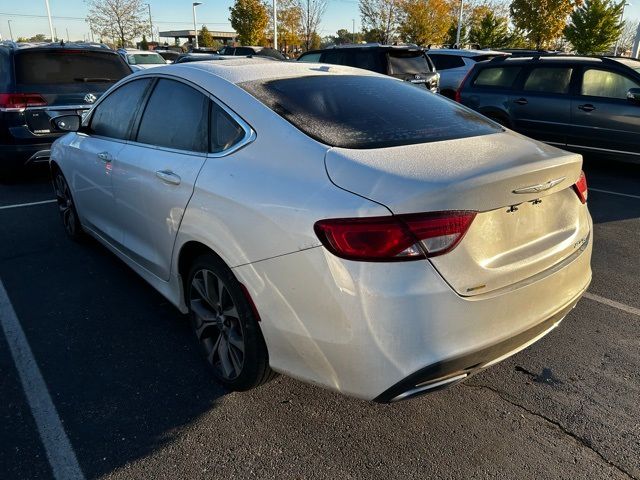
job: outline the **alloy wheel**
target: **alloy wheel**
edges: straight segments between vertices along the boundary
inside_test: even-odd
[[[55,177],[54,184],[57,203],[60,215],[62,219],[64,227],[67,233],[72,236],[76,235],[77,231],[77,222],[75,210],[72,197],[67,183],[62,174],[58,173]]]
[[[225,380],[234,380],[241,374],[244,363],[245,352],[244,331],[239,317],[237,308],[224,282],[212,271],[205,269],[201,269],[196,272],[192,279],[190,291],[190,306],[195,333],[205,351],[208,361],[214,368],[219,376]]]

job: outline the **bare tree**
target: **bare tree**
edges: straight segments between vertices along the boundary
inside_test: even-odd
[[[317,35],[317,31],[327,7],[327,0],[298,0],[298,4],[301,12],[301,34],[302,40],[305,50],[311,49],[315,35]]]
[[[632,48],[635,39],[638,26],[638,22],[630,20],[625,20],[623,29],[619,39],[619,50],[623,55],[627,52],[630,52]]]
[[[399,1],[395,0],[359,0],[359,7],[363,29],[370,32],[375,32],[376,40],[381,43],[389,44],[394,40],[399,19]]]
[[[104,39],[106,38],[113,39],[118,46],[123,47],[135,38],[149,33],[149,25],[144,4],[142,0],[85,0],[89,8],[87,20],[91,27],[92,32]]]

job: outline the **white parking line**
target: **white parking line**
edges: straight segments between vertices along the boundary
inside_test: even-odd
[[[634,315],[640,317],[640,309],[612,300],[611,300],[601,296],[587,292],[583,296],[589,299]]]
[[[58,201],[55,199],[51,199],[53,200],[48,200],[35,202],[19,204],[8,205],[4,206],[0,206],[0,210],[10,209],[17,208],[26,207],[45,204],[54,203]]]
[[[589,191],[593,191],[603,193],[615,195],[632,198],[636,199],[640,199],[640,196],[638,195],[629,194],[617,192],[606,190],[598,189],[589,187]]]
[[[29,405],[54,476],[56,480],[84,480],[84,476],[78,462],[74,451],[67,436],[31,350],[22,328],[1,280],[0,281],[0,322],[5,335]]]

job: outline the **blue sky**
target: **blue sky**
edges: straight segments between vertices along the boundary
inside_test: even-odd
[[[25,0],[18,2],[14,0],[0,0],[0,32],[4,39],[9,39],[8,21],[10,20],[14,38],[42,33],[48,34],[48,25],[44,0]],[[81,0],[49,0],[55,28],[59,37],[66,36],[67,29],[72,40],[78,40],[88,36],[89,28],[84,20],[88,10],[86,4]],[[154,24],[161,30],[192,28],[191,0],[147,0],[151,5]],[[328,0],[328,7],[321,26],[321,36],[332,34],[340,28],[351,30],[354,18],[356,30],[360,30],[360,23],[357,0]],[[228,14],[232,0],[204,0],[204,4],[198,7],[198,25],[206,24],[210,29],[230,29]],[[640,17],[640,0],[627,7],[624,18],[635,19]]]
[[[0,31],[3,39],[9,39],[8,21],[10,20],[14,38],[21,36],[30,37],[37,33],[44,33],[48,35],[49,30],[44,0],[25,0],[18,2],[14,0],[0,0]],[[66,28],[73,41],[88,36],[89,28],[84,20],[88,11],[87,5],[81,0],[49,0],[54,27],[59,37],[66,36]],[[192,28],[192,0],[147,0],[151,6],[154,25],[163,30]],[[328,7],[321,26],[321,37],[332,33],[341,28],[352,29],[352,19],[355,19],[356,30],[360,30],[360,24],[357,0],[328,0]],[[197,8],[197,16],[199,27],[205,23],[209,29],[231,29],[228,19],[230,7],[234,0],[200,0],[204,3]],[[19,15],[40,15],[44,18],[21,16]],[[74,17],[72,18],[54,18],[56,17]]]

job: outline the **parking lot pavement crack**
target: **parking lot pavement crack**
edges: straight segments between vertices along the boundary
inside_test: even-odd
[[[581,445],[594,453],[603,461],[628,478],[634,480],[640,480],[624,469],[607,458],[600,452],[594,448],[590,441],[572,432],[556,421],[538,412],[536,412],[515,401],[499,390],[487,385],[477,384],[461,383],[465,387],[475,389],[484,389],[493,393],[506,402],[522,410],[531,415],[541,419],[555,427],[563,433],[568,436]]]

